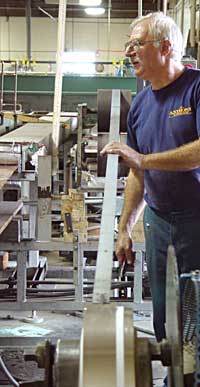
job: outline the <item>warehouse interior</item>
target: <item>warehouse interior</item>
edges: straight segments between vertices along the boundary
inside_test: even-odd
[[[183,387],[183,348],[180,331],[181,317],[178,292],[179,284],[173,248],[169,248],[166,292],[168,336],[164,342],[157,343],[154,334],[152,318],[152,306],[145,252],[145,244],[142,214],[131,233],[134,244],[135,263],[120,265],[115,254],[115,246],[124,198],[123,194],[129,169],[115,158],[109,165],[110,157],[100,157],[100,150],[110,141],[119,138],[121,143],[126,143],[127,131],[127,116],[132,100],[146,86],[145,82],[135,76],[131,63],[125,56],[124,49],[133,19],[151,12],[162,11],[174,19],[183,33],[185,52],[181,63],[197,69],[200,65],[199,33],[200,9],[197,0],[103,0],[97,5],[92,0],[0,0],[0,386],[51,387],[162,387],[165,376],[170,374],[169,387]],[[191,348],[188,362],[196,363],[197,380],[193,386],[199,386],[199,341],[195,348]],[[101,9],[98,14],[88,14],[86,8]],[[121,383],[123,372],[129,381]],[[112,129],[118,126],[117,138]],[[199,282],[198,272],[193,277]]]

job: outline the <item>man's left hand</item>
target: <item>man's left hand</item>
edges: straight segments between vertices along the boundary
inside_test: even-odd
[[[142,169],[142,163],[144,156],[144,155],[139,153],[127,145],[126,144],[122,144],[118,142],[113,142],[109,143],[102,149],[100,153],[102,157],[103,156],[109,154],[116,154],[120,157],[121,157],[124,163],[130,168],[138,169]]]

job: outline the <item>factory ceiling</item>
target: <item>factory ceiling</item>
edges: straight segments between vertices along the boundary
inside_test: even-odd
[[[31,7],[31,17],[50,17],[57,18],[58,14],[59,0],[0,0],[0,16],[13,17],[24,17],[28,11],[27,10],[30,5]],[[138,0],[102,0],[102,6],[106,9],[106,13],[102,16],[107,18],[108,14],[109,2],[111,3],[111,12],[110,14],[111,18],[128,18],[132,19],[137,17],[138,11]],[[85,7],[79,5],[79,0],[67,0],[67,11],[66,16],[72,18],[79,17],[86,17],[84,10]],[[143,13],[145,14],[159,9],[159,4],[162,4],[162,0],[143,0]]]

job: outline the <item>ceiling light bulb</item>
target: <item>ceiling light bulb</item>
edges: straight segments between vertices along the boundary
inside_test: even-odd
[[[99,8],[95,7],[97,8],[93,7],[95,8],[89,7],[91,8],[85,8],[85,13],[92,16],[96,16],[103,15],[105,12],[105,8]]]
[[[79,0],[79,4],[84,6],[91,7],[99,6],[101,4],[102,0]]]

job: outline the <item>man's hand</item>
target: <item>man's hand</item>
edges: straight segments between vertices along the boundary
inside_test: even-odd
[[[110,143],[109,143],[104,147],[100,153],[103,156],[107,154],[116,154],[120,156],[125,164],[130,168],[138,169],[142,169],[142,164],[144,156],[144,155],[137,152],[133,149],[127,145],[116,142],[112,142]]]
[[[132,249],[132,241],[127,231],[123,231],[125,232],[119,232],[117,241],[116,246],[116,255],[118,259],[121,264],[125,261],[127,261],[127,263],[132,264],[134,263],[134,255]]]

